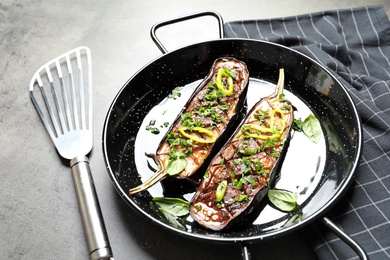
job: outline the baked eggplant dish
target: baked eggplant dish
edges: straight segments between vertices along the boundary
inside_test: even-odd
[[[280,69],[279,79],[275,90],[273,94],[260,100],[253,106],[239,126],[223,147],[212,159],[198,188],[191,201],[190,214],[195,221],[205,228],[213,230],[220,230],[228,228],[244,216],[250,213],[265,197],[278,171],[278,166],[281,162],[287,147],[293,122],[294,109],[291,103],[285,99],[283,94],[284,76],[284,70]]]
[[[216,59],[207,75],[197,87],[169,129],[159,145],[155,154],[149,156],[153,158],[158,168],[152,177],[138,186],[130,189],[128,193],[133,194],[147,189],[167,176],[182,179],[192,179],[202,166],[206,167],[213,157],[219,150],[225,142],[228,137],[225,133],[230,129],[234,130],[234,124],[238,122],[237,118],[244,107],[249,79],[249,74],[245,63],[234,58],[228,57]]]

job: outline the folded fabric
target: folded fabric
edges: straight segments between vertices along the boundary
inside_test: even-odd
[[[332,209],[328,216],[351,237],[364,248],[370,259],[390,259],[390,253],[390,72],[390,22],[382,6],[371,6],[358,8],[326,11],[283,18],[235,21],[225,23],[224,28],[225,36],[229,38],[247,38],[264,40],[281,44],[296,50],[312,58],[330,69],[346,87],[354,100],[362,120],[364,140],[362,158],[356,173],[356,179],[346,195]],[[305,233],[319,259],[350,259],[357,258],[356,253],[330,231],[320,224],[308,228]]]

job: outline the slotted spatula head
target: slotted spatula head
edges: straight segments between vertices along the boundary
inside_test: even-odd
[[[92,78],[91,57],[89,48],[85,47],[79,47],[68,52],[50,61],[37,70],[31,80],[29,88],[31,99],[60,155],[69,160],[77,156],[86,155],[91,151],[93,144],[92,121]]]

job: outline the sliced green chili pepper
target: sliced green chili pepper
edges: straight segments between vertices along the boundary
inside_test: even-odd
[[[222,180],[224,181],[221,181],[218,185],[216,192],[216,201],[218,202],[222,201],[223,198],[226,192],[227,186],[227,180]]]

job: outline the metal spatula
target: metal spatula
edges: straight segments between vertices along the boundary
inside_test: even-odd
[[[88,160],[86,156],[91,150],[93,145],[92,126],[92,79],[90,50],[86,47],[79,47],[64,54],[50,61],[37,70],[31,80],[29,88],[31,99],[60,155],[64,158],[70,160],[70,165],[84,230],[88,247],[90,259],[112,259],[112,253],[92,177]],[[76,72],[74,76],[73,70]]]

